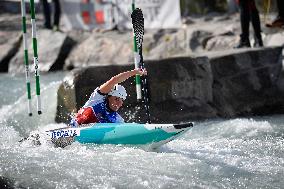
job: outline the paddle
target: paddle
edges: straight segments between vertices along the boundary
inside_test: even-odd
[[[134,58],[134,62],[136,70],[138,67],[139,69],[140,56],[138,50],[136,39],[136,37],[134,31],[133,32],[133,37],[134,41],[133,39],[134,46],[133,44]],[[137,101],[140,102],[142,98],[141,80],[141,79],[139,74],[136,74],[135,78],[136,88]],[[132,11],[136,10],[135,9],[135,0],[132,0]]]
[[[144,31],[144,19],[143,14],[141,9],[137,8],[132,12],[132,14],[131,15],[134,32],[137,46],[140,58],[139,65],[140,68],[144,69],[145,67],[143,59],[142,51],[142,47]],[[148,120],[147,123],[151,123],[150,117],[149,106],[149,96],[147,87],[148,85],[146,76],[142,76],[144,77],[141,77],[142,83],[143,99],[145,107]]]

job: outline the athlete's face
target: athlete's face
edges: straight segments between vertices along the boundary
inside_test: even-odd
[[[123,99],[120,98],[115,96],[109,96],[108,99],[110,109],[114,111],[118,111],[119,109],[123,104]]]

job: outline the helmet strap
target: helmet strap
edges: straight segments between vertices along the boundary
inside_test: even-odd
[[[106,110],[109,112],[114,112],[110,107],[109,102],[110,104],[109,99],[109,97],[112,95],[108,95],[106,99]]]

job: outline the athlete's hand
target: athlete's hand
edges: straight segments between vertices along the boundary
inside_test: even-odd
[[[136,69],[134,69],[135,75],[137,74],[141,76],[146,75],[147,75],[147,71],[144,67],[144,69],[138,68]]]

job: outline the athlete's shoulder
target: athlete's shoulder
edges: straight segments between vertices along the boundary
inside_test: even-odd
[[[105,101],[107,94],[101,93],[99,89],[99,87],[97,87],[91,95],[89,99],[85,104],[84,107],[86,107],[93,106],[97,104],[102,103]]]
[[[105,97],[108,95],[106,94],[101,92],[98,86],[91,95],[91,97]]]

